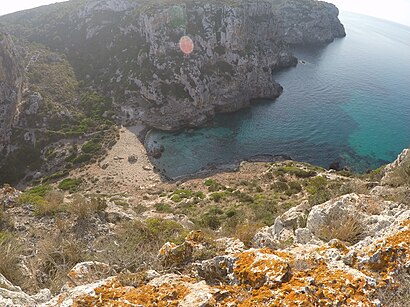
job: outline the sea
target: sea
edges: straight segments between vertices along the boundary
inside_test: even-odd
[[[410,146],[410,27],[367,16],[342,12],[340,18],[346,29],[347,36],[324,46],[297,48],[294,53],[300,61],[297,67],[286,69],[274,74],[275,79],[284,87],[283,94],[275,100],[260,101],[249,108],[233,113],[218,115],[207,127],[173,132],[151,130],[146,136],[145,142],[146,148],[155,144],[164,146],[164,152],[159,159],[152,158],[152,163],[167,176],[174,179],[193,175],[202,170],[233,164],[256,156],[269,158],[279,156],[286,156],[298,161],[309,163],[327,168],[333,163],[359,173],[366,172],[394,160],[401,151]]]

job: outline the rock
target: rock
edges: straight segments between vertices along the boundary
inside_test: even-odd
[[[208,283],[216,285],[222,283],[234,284],[236,279],[233,272],[234,265],[237,259],[235,256],[229,255],[225,255],[219,256],[206,260],[199,262],[193,264],[198,276],[204,279]]]
[[[349,194],[340,197],[336,199],[333,199],[320,205],[313,207],[308,216],[307,223],[307,227],[312,233],[320,238],[321,234],[323,228],[331,223],[336,223],[336,221],[350,215],[356,215],[360,220],[360,216],[364,213],[360,213],[357,207],[359,203],[359,196],[356,194]]]
[[[274,234],[272,231],[272,227],[264,226],[266,227],[261,228],[254,236],[252,240],[252,247],[257,248],[269,247],[270,248],[275,249],[279,246],[280,242],[276,239],[275,238]]]
[[[242,252],[246,249],[245,244],[238,239],[230,238],[223,237],[216,240],[217,241],[215,242],[224,247],[224,253],[229,254],[236,254]]]
[[[258,231],[254,237],[253,240],[252,246],[257,247],[269,247],[274,249],[278,247],[281,241],[295,241],[295,234],[294,232],[296,229],[305,227],[307,218],[307,214],[310,207],[309,203],[305,201],[301,203],[301,204],[290,209],[282,215],[276,218],[274,224],[269,227],[265,227]]]
[[[26,106],[24,111],[26,115],[32,115],[37,114],[38,109],[40,108],[42,103],[43,99],[40,93],[32,93],[34,94],[30,95]]]
[[[166,242],[161,248],[158,253],[158,258],[164,266],[169,267],[174,266],[178,266],[192,259],[193,247],[190,243],[184,242],[183,244],[179,245],[170,242]]]
[[[48,301],[51,297],[51,292],[47,289],[41,290],[38,294],[31,296],[22,291],[20,287],[15,286],[10,282],[0,273],[0,306],[26,307],[29,306],[36,306],[41,303]]]
[[[156,159],[159,159],[164,151],[164,146],[162,145],[155,144],[151,144],[148,148],[147,152],[149,156],[151,156]]]
[[[391,163],[386,165],[384,168],[385,173],[386,172],[389,172],[393,170],[402,164],[406,159],[410,157],[410,150],[408,149],[404,149],[397,157],[397,159]]]
[[[104,263],[92,261],[82,262],[75,265],[70,271],[67,275],[70,281],[64,287],[68,288],[87,284],[92,283],[107,277],[113,273],[109,265]]]
[[[144,165],[143,168],[145,171],[152,171],[152,167],[148,165]]]
[[[303,244],[307,244],[309,242],[313,239],[313,235],[311,231],[307,228],[300,228],[295,230],[295,243]]]
[[[12,123],[17,111],[17,105],[21,102],[24,69],[23,68],[23,60],[20,56],[10,36],[7,34],[0,31],[0,152],[9,145]],[[0,158],[0,164],[2,162]]]
[[[138,159],[137,155],[133,154],[133,155],[128,156],[128,162],[132,164],[136,163],[138,160]]]
[[[254,288],[260,288],[264,286],[273,287],[280,285],[280,284],[289,280],[291,276],[290,271],[289,259],[283,258],[275,254],[275,252],[268,250],[251,249],[238,255],[238,258],[234,266],[234,274],[239,283],[249,285]]]

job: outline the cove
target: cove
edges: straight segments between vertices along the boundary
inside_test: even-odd
[[[146,135],[144,146],[148,147],[155,143],[164,146],[164,151],[160,159],[152,159],[152,163],[169,177],[174,178],[194,174],[200,170],[211,166],[228,164],[247,159],[256,155],[285,155],[299,161],[306,162],[325,167],[336,161],[356,172],[364,172],[378,167],[394,159],[401,150],[410,145],[410,28],[405,26],[374,18],[350,13],[342,13],[340,18],[346,29],[347,36],[328,45],[297,49],[293,52],[302,62],[297,67],[288,69],[275,74],[275,78],[284,88],[283,94],[274,101],[262,101],[249,108],[234,113],[218,115],[207,127],[194,130],[171,132],[152,130]]]

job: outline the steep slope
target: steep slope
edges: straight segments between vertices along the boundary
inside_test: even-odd
[[[296,60],[289,51],[286,44],[324,43],[345,35],[343,27],[337,18],[338,10],[334,5],[312,0],[298,1],[248,1],[212,2],[188,1],[184,2],[109,0],[103,1],[72,1],[14,14],[0,18],[10,31],[17,36],[40,42],[67,54],[79,78],[113,98],[119,119],[126,123],[141,121],[150,126],[166,130],[202,125],[216,113],[234,111],[249,105],[252,99],[277,97],[283,89],[273,80],[272,73],[275,69],[296,65]],[[179,40],[184,36],[189,36],[193,43],[193,52],[186,56],[179,48]]]
[[[7,146],[9,145],[12,123],[17,111],[17,107],[21,99],[23,82],[23,62],[10,36],[0,31],[0,152],[8,152]]]
[[[77,187],[81,194],[64,194],[55,187],[41,185],[22,193],[10,187],[0,188],[0,199],[6,210],[0,212],[0,304],[15,306],[188,306],[406,306],[409,300],[410,206],[410,152],[405,149],[395,162],[366,176],[355,176],[346,172],[327,171],[310,165],[291,161],[271,163],[244,163],[238,172],[214,175],[208,178],[167,185],[152,181],[152,185],[128,194],[119,194],[114,183],[112,193],[86,193],[93,179]]]

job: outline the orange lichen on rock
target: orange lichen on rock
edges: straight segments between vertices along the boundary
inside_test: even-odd
[[[397,272],[398,269],[410,261],[410,220],[402,222],[401,226],[404,228],[395,234],[388,237],[387,238],[376,243],[374,248],[369,252],[367,254],[368,260],[367,260],[363,269],[369,271],[374,277],[379,277],[382,286],[389,281],[394,282],[394,276]]]
[[[276,289],[272,306],[356,306],[361,303],[365,306],[375,306],[368,298],[368,286],[364,277],[360,276],[355,276],[342,270],[330,268],[324,261],[318,263],[312,268],[302,271],[294,272],[290,281],[282,284]]]
[[[181,283],[163,284],[158,287],[150,285],[146,285],[136,288],[124,286],[115,281],[111,283],[103,285],[94,289],[94,293],[77,298],[72,307],[94,307],[113,306],[120,307],[140,305],[143,306],[177,306],[179,301],[185,297],[190,291],[181,280]]]
[[[290,255],[282,252],[279,257],[277,253],[269,249],[262,249],[258,250],[252,250],[241,253],[237,255],[238,258],[234,267],[234,273],[235,275],[241,283],[249,285],[254,288],[259,288],[265,285],[272,287],[288,280],[290,276],[290,268],[289,263],[290,259]]]

